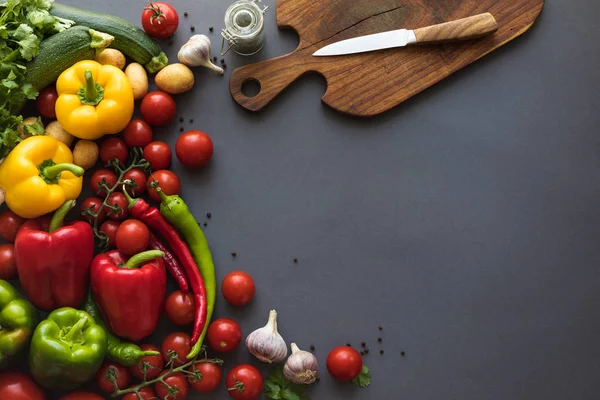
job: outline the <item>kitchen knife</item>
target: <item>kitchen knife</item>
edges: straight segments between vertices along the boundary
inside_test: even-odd
[[[484,13],[478,15],[413,30],[401,29],[358,37],[337,42],[326,46],[315,52],[312,56],[331,56],[352,54],[405,46],[420,43],[439,43],[477,38],[496,31],[498,27],[495,19],[491,13]]]

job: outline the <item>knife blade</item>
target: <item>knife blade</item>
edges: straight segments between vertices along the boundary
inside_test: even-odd
[[[367,35],[344,40],[330,44],[316,51],[313,55],[319,57],[344,55],[360,53],[392,48],[402,47],[417,43],[438,43],[478,38],[496,31],[498,27],[497,22],[491,13],[486,13],[413,30],[402,29]]]

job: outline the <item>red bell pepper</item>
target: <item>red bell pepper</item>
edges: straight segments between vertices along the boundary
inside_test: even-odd
[[[65,216],[75,205],[75,200],[68,201],[56,211],[50,223],[49,232],[44,231],[40,219],[29,220],[20,229],[16,237],[14,251],[20,282],[29,300],[38,308],[45,311],[51,311],[58,308],[67,307],[78,308],[84,299],[87,291],[90,265],[94,254],[94,236],[92,228],[89,224],[81,221],[62,227]]]
[[[166,271],[162,258],[165,253],[155,250],[146,251],[129,258],[118,250],[114,250],[106,253],[97,255],[92,262],[91,273],[91,288],[101,312],[110,330],[117,336],[136,342],[152,334],[156,327],[163,310],[166,287]]]

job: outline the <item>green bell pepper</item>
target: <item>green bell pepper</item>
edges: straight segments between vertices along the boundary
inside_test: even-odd
[[[4,367],[9,363],[13,356],[20,352],[28,343],[32,335],[38,321],[37,309],[28,301],[8,282],[4,280],[0,280],[0,368]]]
[[[105,329],[95,323],[93,318],[86,312],[67,307],[56,310],[49,314],[46,320],[42,321],[34,332],[30,347],[29,366],[32,375],[39,384],[50,389],[72,390],[93,378],[103,361],[107,350],[107,335]]]

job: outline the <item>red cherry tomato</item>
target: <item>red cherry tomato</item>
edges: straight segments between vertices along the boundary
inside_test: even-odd
[[[80,211],[83,213],[85,210],[90,209],[95,213],[99,213],[98,212],[104,201],[97,197],[88,197],[82,201],[80,207]],[[101,223],[106,218],[107,212],[106,206],[102,210],[102,211],[98,217],[98,219]],[[92,218],[88,216],[85,216],[84,219],[91,223],[92,222]]]
[[[171,163],[172,156],[172,152],[168,144],[164,142],[160,141],[154,141],[149,144],[144,148],[143,153],[143,158],[147,160],[150,164],[153,171],[161,170],[168,168]]]
[[[237,400],[254,400],[259,398],[263,390],[263,378],[259,370],[251,365],[244,364],[234,367],[228,374],[226,380],[227,391],[231,397]]]
[[[330,352],[327,358],[326,365],[329,372],[335,379],[342,381],[350,381],[357,377],[361,372],[363,363],[362,358],[358,351],[348,346],[339,346]]]
[[[165,384],[161,382],[157,382],[155,385],[155,389],[156,393],[160,399],[179,400],[184,400],[187,396],[189,392],[189,383],[186,377],[183,373],[179,372],[168,376],[163,381],[173,389],[169,390]],[[168,373],[168,371],[164,371],[161,375]]]
[[[0,215],[0,236],[5,240],[9,242],[13,243],[20,228],[26,220],[13,212],[9,210],[4,210]]]
[[[99,152],[100,158],[105,165],[108,165],[110,160],[117,158],[122,164],[126,164],[128,157],[128,149],[125,143],[122,139],[115,137],[110,137],[102,142]]]
[[[90,181],[91,187],[94,193],[100,196],[106,196],[106,190],[99,187],[102,182],[107,185],[108,189],[112,189],[117,183],[118,179],[115,173],[108,169],[99,169],[92,174]]]
[[[9,280],[17,278],[17,268],[15,260],[14,251],[14,244],[2,244],[0,247],[0,279],[5,280]]]
[[[104,400],[104,397],[94,393],[82,391],[76,391],[62,397],[58,400]]]
[[[127,255],[132,256],[142,252],[146,250],[148,246],[150,237],[150,232],[147,226],[141,221],[133,219],[128,219],[130,220],[123,221],[117,230],[115,237],[115,240],[118,250]]]
[[[161,353],[161,349],[153,345],[149,344],[144,344],[139,346],[142,351],[155,351],[159,353],[158,355],[150,356],[146,356],[142,357],[138,363],[133,366],[129,368],[129,370],[133,376],[139,379],[144,379],[144,363],[148,364],[146,368],[146,377],[148,380],[156,378],[159,375],[163,368],[163,357]]]
[[[58,94],[56,88],[53,86],[48,86],[39,92],[39,94],[36,100],[36,107],[40,115],[45,118],[52,119],[56,119],[55,105],[58,98]]]
[[[120,227],[120,222],[112,220],[108,220],[103,223],[100,227],[100,231],[102,232],[107,236],[109,240],[109,244],[110,248],[115,248],[116,246],[116,230],[117,232],[119,225]]]
[[[144,119],[148,124],[155,126],[165,126],[176,116],[176,103],[170,95],[164,92],[158,91],[154,91],[149,93],[142,99],[140,107],[141,112]]]
[[[123,133],[123,139],[126,144],[129,148],[136,147],[144,147],[152,141],[153,135],[152,129],[150,125],[144,121],[139,119],[130,121]]]
[[[46,398],[43,392],[29,376],[20,372],[1,371],[0,374],[0,399],[21,400],[45,400]]]
[[[135,168],[129,171],[124,174],[123,179],[126,180],[130,180],[137,185],[133,188],[128,188],[128,192],[131,196],[138,197],[142,195],[146,190],[146,183],[147,177],[145,173],[140,169]]]
[[[154,391],[151,386],[146,386],[139,390],[139,396],[134,393],[128,393],[124,395],[121,399],[122,400],[156,400],[156,395]]]
[[[207,332],[207,339],[210,346],[215,352],[230,352],[236,349],[242,341],[242,334],[240,326],[233,320],[226,318],[220,318],[211,323]]]
[[[118,389],[124,389],[128,387],[131,381],[131,375],[127,368],[119,364],[112,362],[104,362],[103,364],[97,372],[95,377],[98,388],[105,393],[113,393],[116,389],[112,381],[108,379],[108,371],[115,376]]]
[[[192,293],[185,294],[179,290],[176,290],[168,296],[165,302],[165,311],[169,319],[176,325],[182,326],[190,324],[194,321],[195,313],[195,301]]]
[[[173,35],[177,30],[179,19],[177,11],[169,4],[162,2],[150,2],[150,4],[146,7],[142,13],[141,20],[143,28],[149,36],[160,39],[164,39]]]
[[[233,271],[226,275],[222,282],[221,290],[227,302],[234,306],[243,306],[248,304],[253,299],[255,292],[255,283],[250,275],[242,271]]]
[[[149,196],[154,200],[160,202],[160,197],[156,190],[150,187],[150,185],[154,180],[158,181],[159,186],[164,194],[169,195],[180,195],[180,181],[178,177],[172,171],[166,170],[161,170],[154,172],[149,176],[147,181],[148,191]]]
[[[107,204],[111,206],[119,207],[120,210],[116,212],[110,209],[107,214],[110,219],[118,221],[124,220],[128,216],[129,212],[128,206],[129,204],[127,199],[123,193],[119,192],[114,192],[107,198]]]
[[[205,133],[197,130],[193,130],[184,133],[178,138],[175,149],[177,157],[182,164],[189,168],[199,168],[208,164],[212,157],[214,149],[212,139]]]
[[[190,352],[192,347],[191,344],[191,337],[187,333],[179,332],[175,332],[168,335],[163,341],[161,349],[164,361],[167,363],[170,361],[172,356],[176,353],[178,358],[174,360],[173,365],[176,367],[180,366],[186,363],[186,357]]]
[[[188,368],[188,371],[193,372],[200,372],[200,380],[195,380],[193,376],[189,378],[192,388],[201,393],[207,393],[215,391],[221,382],[222,376],[222,368],[218,365],[211,363],[198,363]]]

